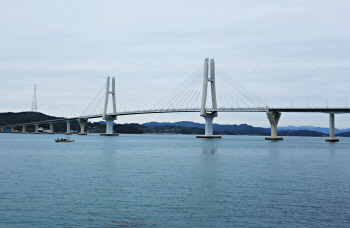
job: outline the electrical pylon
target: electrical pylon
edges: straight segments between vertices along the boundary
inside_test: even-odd
[[[38,112],[37,102],[36,91],[36,84],[34,87],[34,91],[32,104],[31,111],[34,112]]]

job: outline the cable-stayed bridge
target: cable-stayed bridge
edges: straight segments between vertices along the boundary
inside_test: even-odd
[[[103,118],[106,122],[106,133],[100,135],[119,135],[113,133],[113,123],[118,116],[148,114],[161,113],[198,112],[205,120],[205,135],[196,137],[201,138],[220,138],[221,136],[213,135],[213,119],[218,116],[218,112],[265,112],[270,123],[271,127],[271,136],[265,138],[268,140],[282,140],[283,138],[277,136],[277,126],[282,112],[316,112],[329,114],[330,136],[326,141],[334,142],[339,140],[335,138],[334,129],[334,114],[346,113],[350,113],[350,108],[276,108],[268,106],[267,103],[223,71],[215,66],[214,59],[205,59],[204,64],[164,98],[152,107],[149,107],[139,100],[129,95],[130,94],[121,87],[116,88],[114,77],[108,77],[104,85],[97,94],[81,116],[70,118],[66,118],[26,123],[21,123],[4,126],[0,126],[1,132],[5,132],[5,128],[10,127],[12,133],[15,127],[21,127],[24,134],[26,131],[26,126],[31,125],[35,125],[35,133],[38,133],[39,124],[50,124],[50,133],[54,133],[53,126],[55,122],[67,122],[67,134],[70,134],[70,122],[77,119],[81,128],[80,135],[86,135],[84,127],[89,119],[98,118]]]

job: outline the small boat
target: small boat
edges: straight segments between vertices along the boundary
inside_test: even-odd
[[[66,139],[60,138],[62,139],[57,139],[54,141],[59,142],[73,142],[76,140],[70,140],[69,137],[66,137]]]

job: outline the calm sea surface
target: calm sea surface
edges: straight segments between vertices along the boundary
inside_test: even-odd
[[[0,227],[95,227],[99,228],[136,227],[350,227],[350,139],[341,138],[339,143],[326,143],[324,138],[284,137],[284,141],[275,142],[265,141],[263,137],[225,136],[221,139],[197,139],[193,136],[177,135],[121,135],[117,137],[105,137],[97,135],[79,136],[73,134],[74,143],[57,143],[53,140],[64,135],[0,134]]]

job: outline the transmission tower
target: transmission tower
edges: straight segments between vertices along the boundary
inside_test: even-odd
[[[38,112],[37,102],[36,91],[36,84],[34,87],[34,91],[32,104],[31,111],[34,112]]]

